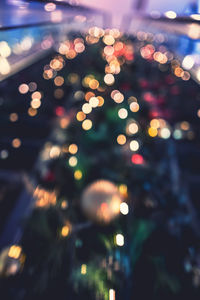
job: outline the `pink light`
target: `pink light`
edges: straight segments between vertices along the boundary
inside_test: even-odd
[[[133,154],[131,159],[133,164],[141,165],[144,164],[144,159],[142,155],[138,154]]]

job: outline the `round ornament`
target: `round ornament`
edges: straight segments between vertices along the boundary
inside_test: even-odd
[[[82,196],[81,203],[82,209],[85,215],[90,219],[95,222],[106,224],[113,220],[120,212],[120,205],[123,200],[118,190],[117,186],[113,183],[107,180],[98,180],[88,186],[84,191]]]

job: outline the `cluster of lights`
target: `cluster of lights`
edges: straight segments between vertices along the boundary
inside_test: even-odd
[[[38,186],[35,190],[33,196],[34,196],[36,200],[35,205],[36,207],[45,208],[49,208],[51,206],[55,206],[57,201],[57,196],[55,191],[48,191]]]
[[[182,80],[186,81],[190,79],[190,75],[188,71],[189,70],[194,66],[194,58],[190,55],[185,56],[182,62],[182,66],[181,68],[181,64],[177,59],[173,59],[174,57],[172,53],[168,51],[167,50],[164,46],[160,46],[158,51],[156,51],[155,47],[151,44],[147,44],[140,49],[141,56],[145,59],[152,61],[153,60],[157,62],[162,65],[167,63],[170,62],[171,64],[172,73],[177,77],[182,78]],[[136,37],[140,40],[148,40],[148,34],[144,32],[139,32]],[[177,17],[176,16],[175,12],[170,11],[165,14],[169,18]],[[163,42],[163,36],[161,36],[162,39],[159,38],[159,42]],[[156,36],[155,38],[152,38],[152,40],[156,40]],[[198,77],[198,70],[196,76]],[[200,71],[199,73],[199,80],[200,78]],[[193,32],[196,30],[190,30]]]
[[[20,84],[18,88],[19,92],[19,93],[23,94],[27,94],[29,92],[33,93],[31,95],[31,97],[32,99],[30,103],[30,107],[28,109],[28,115],[32,117],[33,117],[37,114],[37,110],[41,105],[42,92],[36,91],[37,87],[37,85],[35,82],[31,82],[28,84],[24,83]],[[18,117],[14,112],[10,117],[11,121],[13,122],[17,120],[18,118]]]
[[[6,41],[1,41],[0,44],[0,74],[2,75],[6,75],[10,73],[11,69],[10,63],[9,63],[8,59],[12,53],[16,55],[19,55],[26,51],[30,50],[33,44],[34,40],[32,37],[28,36],[25,36],[21,41],[17,43],[12,46],[12,49]]]
[[[185,81],[189,80],[190,78],[190,76],[189,72],[185,71],[184,70],[180,65],[181,65],[179,61],[177,60],[172,60],[171,64],[171,68],[174,75],[177,77],[181,78]],[[187,67],[191,68],[191,60],[190,63],[188,58],[185,58],[185,62],[183,59],[183,66],[185,65],[187,70]]]
[[[50,62],[49,64],[44,66],[43,77],[43,78],[47,80],[55,78],[57,74],[57,71],[59,71],[64,67],[65,63],[64,58],[60,55],[56,55]],[[56,82],[54,80],[54,82],[56,86]],[[60,86],[59,84],[58,86]],[[58,81],[59,83],[59,80]]]
[[[124,96],[121,92],[117,90],[113,90],[111,93],[111,98],[116,102],[114,103],[118,103],[118,104],[123,102],[124,100]]]
[[[150,123],[150,127],[148,128],[148,132],[149,136],[153,138],[157,136],[162,137],[160,138],[166,139],[170,138],[171,134],[171,130],[170,127],[165,120],[161,119],[152,119]]]
[[[176,124],[173,132],[173,138],[177,140],[183,139],[184,138],[193,139],[194,137],[194,133],[191,129],[191,128],[190,124],[186,121],[182,121],[182,122]]]
[[[74,59],[78,54],[82,53],[85,49],[84,40],[81,38],[77,38],[73,40],[75,41],[71,41],[67,40],[64,42],[60,43],[58,51],[60,54],[65,55],[67,59]]]

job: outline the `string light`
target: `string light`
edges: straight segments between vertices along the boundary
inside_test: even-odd
[[[92,110],[92,108],[90,104],[88,103],[84,103],[82,107],[82,111],[86,114],[89,114]]]
[[[14,245],[10,247],[8,254],[8,256],[12,258],[17,259],[20,257],[22,250],[22,248],[20,246]]]
[[[74,177],[77,181],[78,180],[82,179],[82,174],[81,170],[76,170],[74,173]]]
[[[81,274],[84,275],[87,273],[87,265],[86,264],[82,264],[81,267]]]
[[[96,108],[99,104],[99,99],[96,97],[91,97],[89,101],[89,103],[92,108]]]
[[[133,151],[137,151],[139,149],[139,145],[138,141],[134,140],[130,142],[130,150]]]
[[[121,108],[118,112],[118,116],[122,119],[126,119],[128,115],[128,113],[127,109],[123,108]]]
[[[160,132],[160,136],[164,139],[166,139],[170,138],[171,134],[170,130],[167,128],[162,128]]]
[[[28,112],[29,116],[34,117],[37,113],[37,109],[32,108],[31,106],[28,110]]]
[[[156,137],[158,133],[158,130],[156,128],[152,127],[151,126],[148,130],[148,133],[150,137]]]
[[[114,84],[115,80],[114,76],[111,74],[106,74],[104,77],[104,81],[107,85],[111,85]]]
[[[121,234],[117,234],[115,238],[115,239],[117,246],[118,246],[122,247],[124,244],[124,236]]]
[[[109,300],[115,300],[115,290],[111,289],[109,291]]]
[[[87,131],[88,129],[89,131],[92,127],[92,121],[88,119],[84,120],[82,124],[82,128]]]
[[[12,145],[14,148],[19,148],[21,145],[21,140],[19,138],[15,138],[14,140],[13,138]]]
[[[99,102],[98,106],[100,107],[104,105],[104,98],[100,96],[97,96],[97,97],[99,101]]]
[[[78,161],[76,157],[74,156],[73,156],[69,158],[69,164],[71,167],[75,167],[77,165]]]
[[[122,202],[120,205],[120,211],[123,215],[127,215],[129,212],[129,207],[127,203],[126,202]]]
[[[70,230],[69,226],[66,225],[62,227],[61,231],[61,235],[64,237],[68,236],[70,231]]]
[[[81,111],[77,113],[76,117],[79,122],[83,121],[86,117],[85,113]]]
[[[178,16],[177,15],[174,11],[167,11],[166,13],[165,11],[165,16],[170,19],[174,19]]]
[[[16,113],[11,113],[9,118],[10,118],[11,123],[12,122],[16,122],[18,119],[18,114]]]
[[[133,112],[138,112],[140,107],[139,108],[139,104],[136,102],[132,102],[130,105],[130,110]]]
[[[22,94],[26,94],[29,90],[29,86],[28,85],[23,83],[24,84],[21,84],[18,88],[19,92]]]
[[[75,144],[71,144],[69,147],[68,151],[70,152],[68,153],[75,154],[78,152],[78,146]]]
[[[122,134],[121,134],[119,135],[118,135],[117,139],[117,143],[120,145],[124,145],[126,142],[126,136]]]

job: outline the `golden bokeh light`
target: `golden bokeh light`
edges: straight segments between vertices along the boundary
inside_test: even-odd
[[[37,109],[35,109],[31,107],[28,109],[28,115],[32,117],[36,116],[37,114]]]
[[[99,104],[99,99],[96,97],[91,97],[89,101],[89,105],[90,104],[92,108],[96,108]]]
[[[77,165],[78,161],[76,157],[77,156],[71,156],[69,159],[69,164],[71,167],[75,167]]]
[[[120,110],[119,108],[118,115],[121,119],[126,119],[128,115],[128,113],[127,109],[123,108],[121,108]]]
[[[62,227],[61,231],[61,235],[64,237],[68,236],[70,231],[70,229],[68,225],[66,225]]]
[[[107,85],[111,85],[114,84],[115,80],[114,76],[111,74],[106,74],[104,77],[104,81]]]
[[[42,96],[41,92],[37,91],[33,92],[35,93],[32,93],[31,97],[33,98],[31,99],[39,99],[39,101],[42,97]]]
[[[109,46],[113,45],[115,43],[115,39],[112,35],[108,34],[106,35],[104,35],[103,40],[104,43]]]
[[[160,123],[158,119],[153,119],[150,121],[150,125],[151,127],[156,129],[160,127]]]
[[[156,137],[158,133],[158,132],[157,128],[153,127],[151,127],[148,129],[148,133],[150,137]]]
[[[91,105],[89,103],[85,103],[82,105],[82,109],[83,113],[87,114],[91,113],[92,109]]]
[[[86,264],[82,264],[81,267],[81,274],[84,275],[87,273],[87,265]]]
[[[80,122],[84,120],[86,117],[85,113],[81,111],[79,111],[76,115],[76,119]]]
[[[21,84],[18,88],[19,92],[22,94],[26,94],[29,90],[29,86],[26,84]]]
[[[16,113],[11,113],[9,117],[10,121],[12,122],[16,122],[18,119],[18,114]]]
[[[84,120],[82,124],[82,128],[87,131],[88,129],[89,131],[92,127],[92,121],[88,119]]]
[[[17,259],[19,258],[22,252],[22,248],[21,247],[16,245],[12,245],[9,250],[8,255],[8,256],[12,258]]]
[[[132,102],[129,107],[131,108],[129,109],[133,112],[138,112],[140,108],[139,104],[136,102]]]
[[[12,140],[12,146],[15,148],[19,148],[21,145],[21,140],[18,138],[16,138]]]
[[[70,152],[68,153],[75,154],[78,152],[78,146],[76,144],[73,144],[69,145],[68,151]]]
[[[55,76],[54,83],[56,86],[62,86],[64,83],[64,78],[61,76],[57,76],[56,78]]]
[[[81,180],[82,178],[82,174],[81,170],[76,170],[74,173],[74,178],[77,180]]]
[[[120,145],[124,145],[126,142],[126,136],[122,134],[121,134],[119,135],[118,135],[117,139],[117,143]]]
[[[99,106],[100,107],[104,105],[104,98],[101,96],[97,96],[97,97],[99,101],[98,107]]]
[[[7,42],[5,41],[1,41],[0,44],[0,56],[4,58],[6,58],[11,55],[11,49]]]
[[[96,90],[99,86],[99,82],[95,79],[93,79],[89,81],[89,87],[94,90],[95,88]]]
[[[41,105],[41,100],[36,98],[34,98],[31,102],[30,104],[32,108],[36,109],[40,107]]]
[[[127,134],[130,135],[136,134],[138,132],[139,128],[137,124],[138,123],[132,122],[131,122],[127,124],[126,131]]]
[[[89,101],[91,97],[95,97],[95,94],[92,92],[87,92],[85,95],[85,100],[88,101]]]

